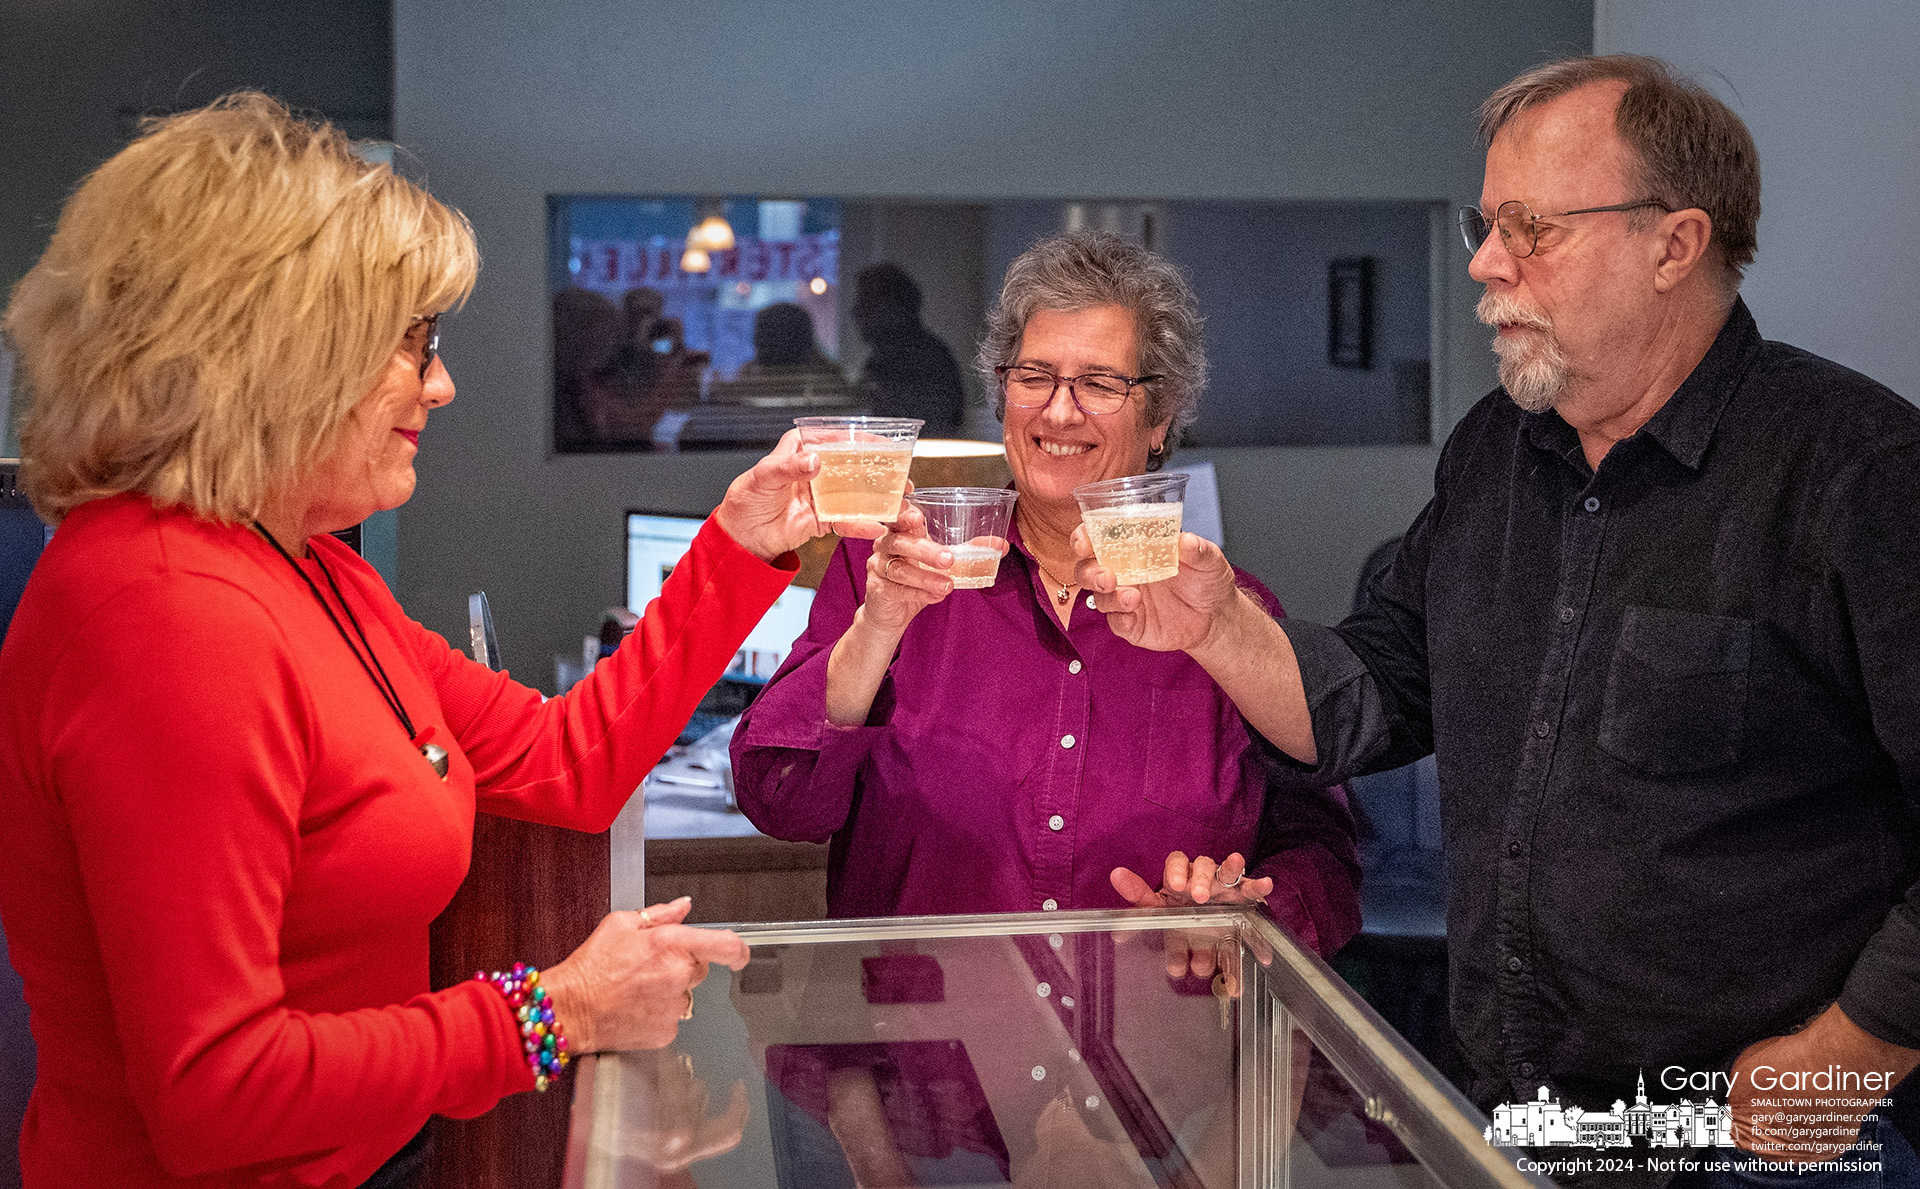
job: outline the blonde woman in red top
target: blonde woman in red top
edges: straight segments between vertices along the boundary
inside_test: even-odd
[[[375,572],[328,535],[409,498],[422,428],[455,391],[437,351],[436,318],[468,295],[479,261],[465,218],[264,96],[244,95],[158,123],[89,178],[68,202],[46,254],[15,290],[4,325],[24,368],[23,480],[41,515],[57,525],[0,652],[0,912],[38,1042],[38,1075],[20,1144],[28,1186],[358,1186],[410,1142],[433,1112],[468,1117],[548,1080],[571,1051],[665,1045],[711,961],[740,967],[748,953],[735,935],[683,926],[685,903],[610,915],[580,949],[533,979],[502,954],[500,977],[429,991],[428,928],[466,874],[476,810],[595,831],[605,828],[795,570],[791,548],[818,532],[804,484],[817,462],[790,439],[736,481],[630,640],[571,694],[550,700],[470,661],[406,616]]]

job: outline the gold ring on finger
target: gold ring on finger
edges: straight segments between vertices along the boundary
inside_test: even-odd
[[[889,558],[883,569],[883,578],[888,581],[893,582],[898,580],[892,579],[891,572],[891,568],[893,564],[903,561],[904,559],[896,555]]]

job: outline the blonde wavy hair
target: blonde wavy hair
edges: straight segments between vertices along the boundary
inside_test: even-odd
[[[480,263],[467,218],[390,169],[357,157],[346,137],[331,125],[296,118],[280,101],[242,91],[196,111],[146,122],[140,137],[89,175],[65,205],[47,251],[15,288],[0,327],[17,350],[24,400],[21,482],[39,514],[54,524],[85,501],[133,490],[229,523],[253,520],[271,495],[295,487],[332,450],[352,411],[372,388],[415,318],[453,308],[470,294]]]

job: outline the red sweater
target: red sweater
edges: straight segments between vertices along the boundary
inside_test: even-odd
[[[418,729],[452,753],[448,780],[437,778],[301,580],[258,534],[124,495],[86,503],[69,516],[38,563],[0,652],[0,913],[38,1043],[38,1074],[20,1142],[27,1186],[357,1185],[436,1113],[466,1118],[531,1085],[513,1020],[499,993],[477,982],[429,993],[428,928],[467,874],[475,810],[591,831],[605,830],[793,572],[758,561],[709,520],[630,640],[568,696],[549,700],[469,660],[405,615],[375,571],[330,537],[314,539]]]

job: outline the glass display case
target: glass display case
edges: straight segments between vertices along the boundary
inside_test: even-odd
[[[1520,1153],[1489,1144],[1483,1117],[1317,959],[1256,910],[1242,907],[936,917],[737,926],[753,957],[737,974],[718,967],[696,992],[693,1014],[667,1050],[591,1055],[577,1065],[565,1185],[589,1189],[648,1186],[753,1187],[954,1186],[1389,1187],[1546,1185],[1515,1167]]]

